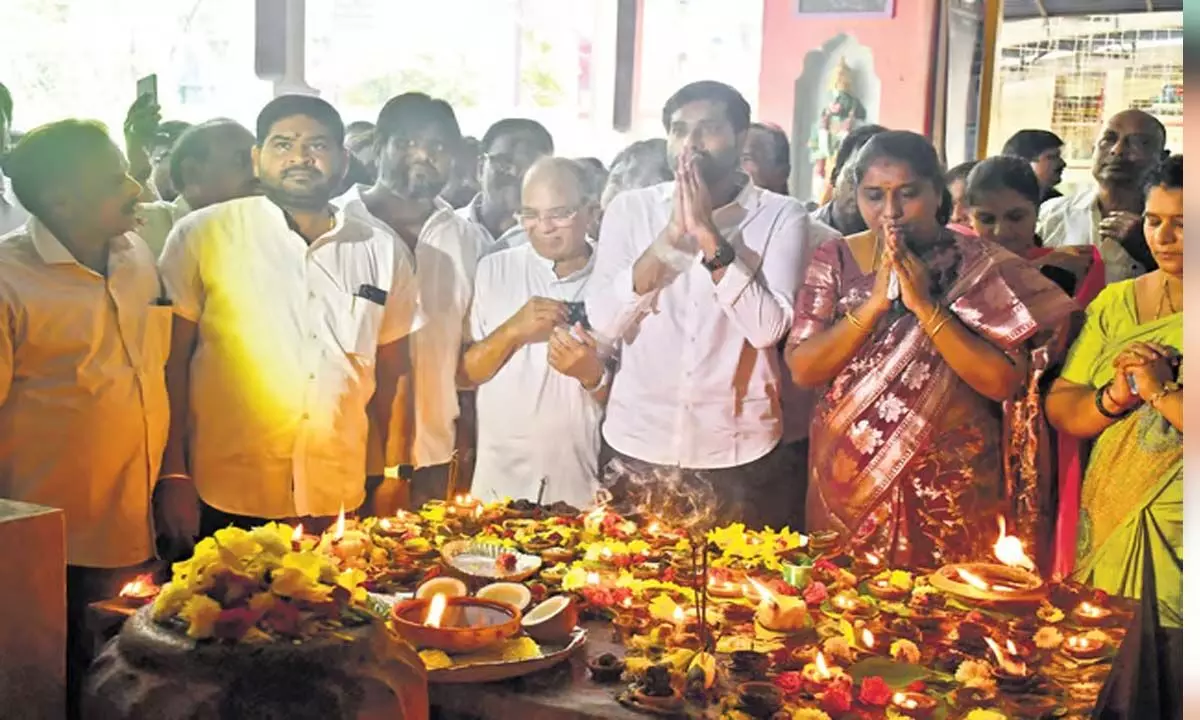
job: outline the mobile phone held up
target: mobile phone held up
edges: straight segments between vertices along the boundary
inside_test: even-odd
[[[157,74],[150,74],[137,80],[136,87],[136,92],[139,99],[144,96],[150,96],[152,104],[158,104],[157,79]]]
[[[591,329],[587,316],[584,301],[568,301],[564,303],[567,311],[567,326],[574,327],[578,322],[586,331]]]

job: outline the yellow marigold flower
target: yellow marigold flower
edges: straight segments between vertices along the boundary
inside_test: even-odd
[[[821,710],[814,708],[796,708],[792,714],[792,720],[831,720],[830,716]]]
[[[578,565],[573,565],[563,578],[561,583],[563,590],[570,591],[578,589],[586,585],[587,575],[587,571],[582,567]]]
[[[186,584],[182,583],[170,582],[163,587],[154,601],[152,616],[154,620],[159,621],[172,617],[178,614],[192,594]]]
[[[890,584],[899,589],[907,591],[912,589],[914,583],[912,573],[900,570],[895,570],[890,573],[888,579]]]
[[[273,593],[264,591],[252,595],[248,601],[248,607],[252,610],[259,613],[264,613],[270,610],[278,601],[277,597]]]
[[[189,623],[187,631],[188,636],[197,639],[212,637],[216,622],[222,610],[220,603],[205,595],[195,595],[186,601],[180,613],[181,617]]]
[[[255,528],[250,533],[250,537],[261,546],[263,552],[281,557],[291,551],[293,529],[285,524],[271,522]]]

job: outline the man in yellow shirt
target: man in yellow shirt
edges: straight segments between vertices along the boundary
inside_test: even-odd
[[[5,163],[17,197],[33,217],[23,226],[0,240],[0,496],[63,509],[66,521],[68,616],[68,704],[73,710],[78,684],[90,658],[82,623],[87,603],[112,595],[154,555],[150,501],[166,437],[169,414],[164,377],[172,309],[165,306],[153,255],[133,231],[140,185],[129,176],[125,161],[101,124],[68,119],[34,130],[17,145]]]

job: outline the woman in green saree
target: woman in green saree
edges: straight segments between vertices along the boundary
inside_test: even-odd
[[[1065,366],[1046,398],[1047,419],[1061,431],[1094,441],[1081,492],[1075,578],[1113,594],[1139,598],[1148,572],[1152,569],[1158,625],[1172,630],[1182,626],[1183,468],[1183,156],[1171,156],[1148,186],[1143,232],[1160,269],[1141,277],[1108,286],[1088,307],[1086,325],[1070,350]],[[1182,659],[1164,658],[1169,669]]]

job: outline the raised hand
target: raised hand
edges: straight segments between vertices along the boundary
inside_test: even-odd
[[[518,337],[525,343],[543,342],[549,339],[555,327],[566,324],[567,318],[567,308],[563,302],[543,297],[532,297],[508,322]]]

